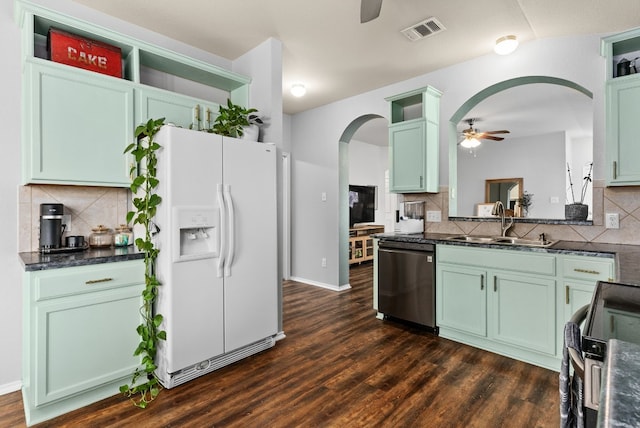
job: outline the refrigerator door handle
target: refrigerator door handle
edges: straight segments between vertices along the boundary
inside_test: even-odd
[[[235,250],[235,213],[233,201],[231,193],[230,185],[225,185],[224,192],[228,217],[227,216],[228,245],[227,256],[225,260],[224,271],[224,276],[231,276],[231,266],[233,262]]]
[[[217,274],[219,278],[223,276],[223,270],[225,262],[226,238],[226,222],[227,224],[226,214],[223,191],[223,186],[219,183],[217,186],[217,198],[218,206],[220,214],[220,230],[218,234],[220,242],[218,255]]]

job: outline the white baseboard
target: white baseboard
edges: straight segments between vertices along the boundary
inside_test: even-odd
[[[299,282],[311,285],[318,287],[327,289],[338,292],[346,290],[351,289],[350,284],[347,284],[339,286],[323,283],[298,277],[293,277],[289,278],[293,281]]]
[[[6,384],[0,385],[0,395],[3,395],[20,390],[22,385],[20,381],[16,381]]]

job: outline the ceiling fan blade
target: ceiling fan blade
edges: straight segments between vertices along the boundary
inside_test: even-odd
[[[381,10],[382,0],[361,0],[361,23],[365,23],[375,19],[379,16]]]
[[[497,137],[489,135],[482,135],[484,136],[480,136],[477,138],[492,140],[497,141],[501,141],[505,139],[501,137]]]
[[[497,134],[506,133],[510,133],[510,131],[506,130],[498,130],[496,131],[486,131],[483,133],[488,134]]]

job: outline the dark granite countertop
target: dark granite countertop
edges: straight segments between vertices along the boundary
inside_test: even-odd
[[[598,427],[635,427],[640,426],[640,385],[640,345],[612,339],[609,342],[606,363],[603,371],[600,406],[598,413]]]
[[[578,255],[615,258],[616,272],[615,281],[634,284],[640,284],[640,246],[632,245],[569,241],[559,241],[549,247],[544,248],[501,244],[460,242],[446,240],[453,234],[429,233],[405,234],[384,233],[372,235],[377,238],[404,242],[438,244],[481,247],[498,249],[561,254]]]
[[[53,269],[86,265],[134,260],[144,258],[144,253],[139,251],[133,246],[127,247],[95,248],[90,248],[83,251],[45,254],[38,252],[27,252],[19,253],[19,258],[26,272],[27,271],[33,271]]]

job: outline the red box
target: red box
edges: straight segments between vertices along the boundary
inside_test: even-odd
[[[121,78],[122,74],[121,49],[117,47],[100,42],[83,38],[67,32],[53,28],[50,28],[48,36],[48,45],[50,60],[88,70]]]

